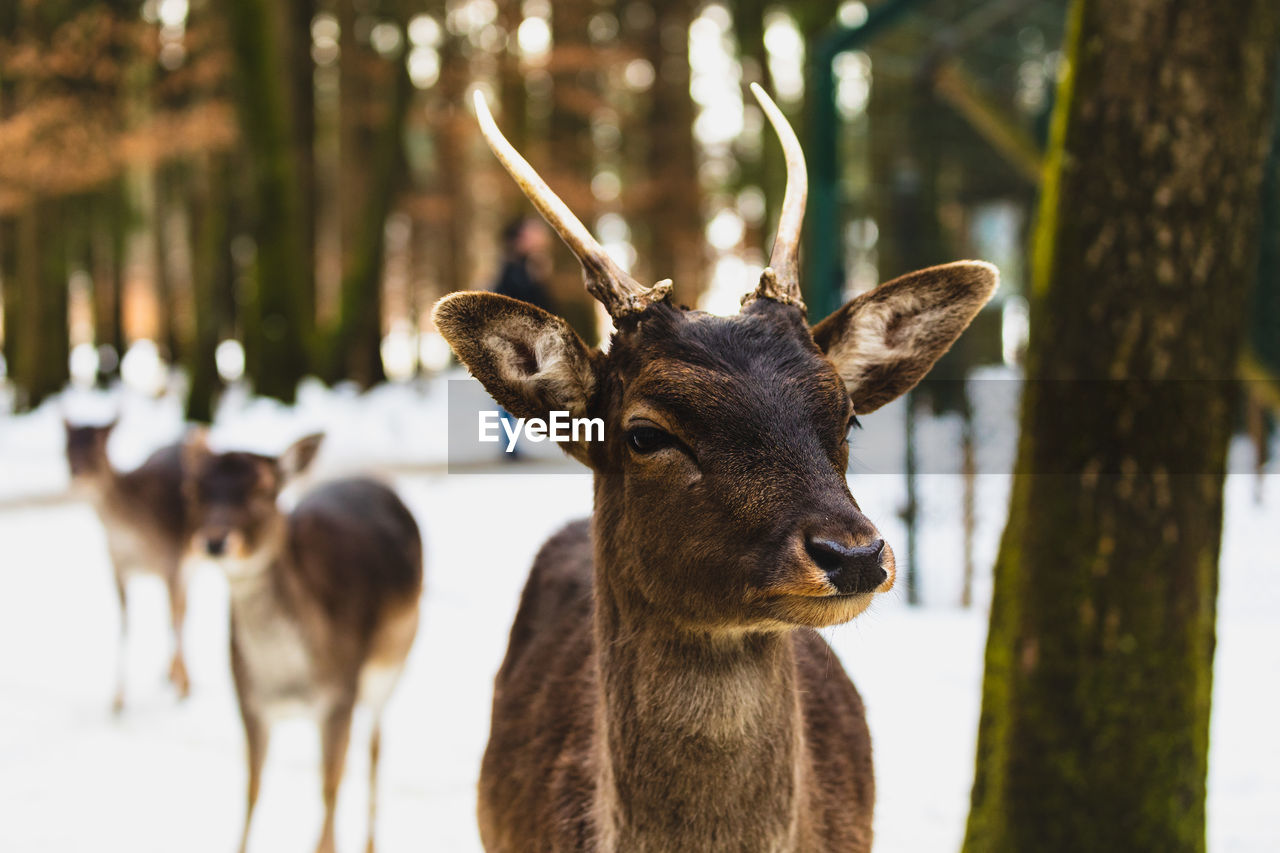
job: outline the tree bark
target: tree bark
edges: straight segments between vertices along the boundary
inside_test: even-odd
[[[1255,270],[1258,197],[1280,33],[1280,10],[1268,0],[1247,0],[1227,13],[1212,0],[1076,0],[1067,51],[1069,72],[1061,84],[1034,256],[1032,325],[1018,462],[1010,513],[996,566],[975,780],[965,851],[1204,851],[1205,795],[1224,466],[1238,389],[1234,379],[1243,330],[1245,294]]]

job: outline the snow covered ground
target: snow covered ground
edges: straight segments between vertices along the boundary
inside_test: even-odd
[[[88,507],[56,498],[65,485],[59,406],[0,422],[0,808],[0,851],[228,851],[237,843],[244,802],[242,741],[227,664],[226,592],[217,572],[204,568],[195,575],[187,634],[193,696],[180,705],[164,682],[168,651],[166,610],[158,581],[133,582],[127,711],[118,719],[109,715],[117,620],[102,531]],[[371,467],[388,472],[423,526],[427,544],[427,586],[422,630],[385,724],[379,830],[383,853],[414,850],[478,851],[473,791],[487,732],[491,686],[528,565],[543,539],[567,520],[590,511],[590,479],[579,467],[545,461],[476,473],[449,473],[444,463],[444,392],[435,384],[358,396],[308,387],[293,410],[256,400],[232,400],[214,432],[215,442],[276,451],[309,429],[325,428],[330,436],[319,462],[322,476]],[[896,591],[852,624],[826,631],[867,703],[878,762],[877,851],[958,850],[968,805],[985,633],[984,608],[958,609],[961,478],[945,472],[921,477],[925,519],[920,543],[926,608],[908,608]],[[1228,479],[1209,792],[1210,849],[1218,853],[1280,850],[1280,729],[1274,725],[1280,693],[1280,548],[1276,547],[1280,476],[1265,476],[1259,503],[1253,478],[1235,473]],[[321,820],[316,735],[301,721],[277,728],[269,757],[250,850],[287,852],[311,850]],[[874,435],[855,447],[852,484],[863,508],[901,552],[903,480]],[[171,402],[129,399],[111,452],[126,467],[181,431],[179,412]],[[978,476],[977,599],[989,597],[989,568],[1002,526],[1009,477],[994,472]],[[365,721],[358,720],[337,820],[340,851],[361,849],[366,811]],[[69,399],[62,407],[83,418],[110,416],[99,400]],[[955,424],[933,418],[921,427],[943,447]],[[979,410],[1006,424],[1007,405],[994,403]],[[899,406],[873,416],[891,425],[902,416]]]

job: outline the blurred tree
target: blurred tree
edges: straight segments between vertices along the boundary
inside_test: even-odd
[[[366,49],[361,67],[343,59],[342,80],[344,266],[341,294],[341,309],[332,352],[339,373],[366,388],[386,379],[381,358],[385,227],[407,173],[403,144],[406,118],[414,91],[402,50],[397,48],[386,58]],[[391,10],[396,27],[404,44],[408,3]]]
[[[444,36],[439,55],[440,67],[438,81],[431,94],[428,122],[434,139],[433,188],[438,201],[433,222],[446,235],[435,267],[444,291],[467,289],[473,280],[470,252],[470,231],[475,227],[468,169],[470,144],[475,139],[474,120],[466,106],[466,92],[471,78],[462,37],[450,32]]]
[[[118,375],[119,359],[124,350],[123,299],[125,240],[131,213],[122,180],[114,179],[93,195],[90,201],[89,268],[93,284],[94,341],[100,349],[97,383],[105,385]]]
[[[317,10],[317,0],[285,0],[283,28],[286,37],[284,47],[288,72],[293,154],[295,160],[299,203],[302,211],[300,256],[306,260],[301,295],[301,311],[311,324],[315,324],[316,308],[315,268],[316,264],[317,204],[316,156],[317,132],[315,89],[315,64],[312,54],[312,28]],[[312,339],[309,363],[314,364],[319,340]]]
[[[195,307],[191,342],[186,351],[184,364],[190,381],[186,410],[187,421],[212,423],[215,397],[221,385],[216,363],[216,351],[220,336],[225,333],[227,322],[219,292],[230,288],[229,226],[226,155],[212,154],[193,168],[189,188],[193,302]]]
[[[1236,3],[1229,15],[1212,0],[1078,0],[1073,9],[1066,76],[1061,83],[1035,249],[1032,327],[1018,464],[1009,518],[997,561],[972,804],[965,851],[1204,851],[1205,795],[1224,467],[1236,402],[1236,377],[1248,285],[1255,272],[1258,200],[1280,34],[1280,10],[1269,0]]]
[[[693,127],[695,115],[690,94],[690,71],[688,46],[691,6],[678,0],[655,0],[652,5],[655,20],[645,29],[640,46],[643,57],[651,64],[654,74],[648,115],[636,131],[648,137],[646,205],[637,213],[647,227],[649,241],[639,246],[652,279],[672,278],[676,302],[694,305],[698,294],[705,287],[706,249]]]
[[[294,89],[286,29],[292,19],[280,5],[263,0],[231,0],[223,6],[239,75],[237,94],[242,130],[254,173],[253,235],[257,250],[249,317],[244,324],[247,371],[258,393],[292,403],[298,383],[307,370],[314,337],[313,292],[314,259],[307,251],[308,222],[313,211],[305,206],[304,181],[297,158],[296,115],[292,107]]]
[[[764,210],[758,226],[748,230],[747,244],[767,253],[771,249],[773,223],[785,191],[785,161],[780,146],[766,138],[758,148],[758,156],[743,158],[741,181],[742,187],[753,186],[763,192]],[[755,82],[776,96],[776,89],[769,67],[768,52],[765,45],[765,17],[769,4],[763,0],[735,0],[731,7],[745,84]],[[747,95],[747,109],[755,111],[754,99]],[[761,125],[768,137],[767,126]]]
[[[552,5],[553,46],[548,67],[552,79],[553,93],[545,162],[533,162],[548,183],[578,217],[593,231],[599,210],[590,186],[596,167],[592,119],[603,104],[601,92],[601,62],[590,37],[591,20],[598,8],[594,0],[560,0]],[[582,284],[581,269],[575,258],[557,241],[556,258],[551,285],[560,312],[589,343],[597,338],[594,302],[588,297]]]

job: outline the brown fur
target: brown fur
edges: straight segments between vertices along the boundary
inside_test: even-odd
[[[183,699],[189,694],[189,681],[183,651],[183,630],[186,608],[186,579],[182,570],[182,558],[186,540],[187,524],[181,488],[182,473],[180,445],[165,446],[152,454],[140,467],[128,472],[117,471],[109,461],[106,448],[113,426],[76,426],[66,422],[66,449],[74,490],[89,499],[105,530],[119,604],[120,622],[117,657],[117,684],[112,707],[117,713],[123,709],[126,677],[125,669],[127,628],[127,581],[132,572],[154,575],[164,581],[169,599],[173,646],[169,679]]]
[[[579,410],[605,421],[605,441],[567,447],[596,474],[593,521],[571,525],[547,543],[534,564],[496,683],[490,743],[481,769],[479,813],[482,838],[488,851],[865,851],[870,849],[873,791],[870,744],[860,699],[828,647],[811,629],[850,620],[894,581],[893,555],[848,491],[846,433],[853,412],[870,411],[915,384],[961,332],[995,286],[994,269],[977,263],[924,271],[860,297],[810,333],[798,309],[763,297],[734,318],[720,318],[658,304],[622,322],[607,354],[589,351],[555,317],[496,295],[458,293],[439,302],[435,316],[442,333],[495,398],[519,417],[544,417],[549,409]]]
[[[241,850],[246,845],[273,719],[298,711],[315,719],[321,731],[325,814],[318,851],[333,851],[334,810],[345,759],[353,710],[358,701],[369,705],[375,721],[371,745],[369,851],[373,846],[381,710],[409,652],[416,631],[422,580],[422,549],[417,524],[391,489],[370,480],[340,480],[315,489],[286,517],[274,503],[284,477],[306,467],[320,438],[310,438],[311,446],[294,447],[281,461],[245,453],[214,455],[197,442],[189,447],[188,497],[195,521],[195,544],[206,549],[222,541],[215,556],[226,569],[231,591],[231,663],[246,734],[249,772],[248,802]]]

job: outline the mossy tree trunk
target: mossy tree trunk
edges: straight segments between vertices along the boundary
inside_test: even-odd
[[[309,209],[304,207],[303,182],[298,162],[292,98],[294,76],[289,73],[287,40],[280,31],[284,23],[280,8],[265,0],[233,0],[225,5],[229,38],[239,72],[238,100],[242,131],[254,171],[254,235],[256,244],[255,289],[247,307],[252,315],[244,321],[248,372],[258,393],[292,403],[298,382],[308,368],[308,352],[314,338],[314,317],[310,310],[314,262],[307,249]]]
[[[1255,269],[1257,210],[1280,28],[1280,10],[1269,0],[1247,0],[1226,10],[1210,0],[1076,0],[1068,43],[1069,73],[1061,84],[1034,258],[1032,327],[1018,464],[1008,522],[997,561],[972,804],[964,849],[976,853],[1011,851],[1204,851],[1205,793],[1224,464],[1235,408],[1234,376],[1244,323],[1245,292]]]

